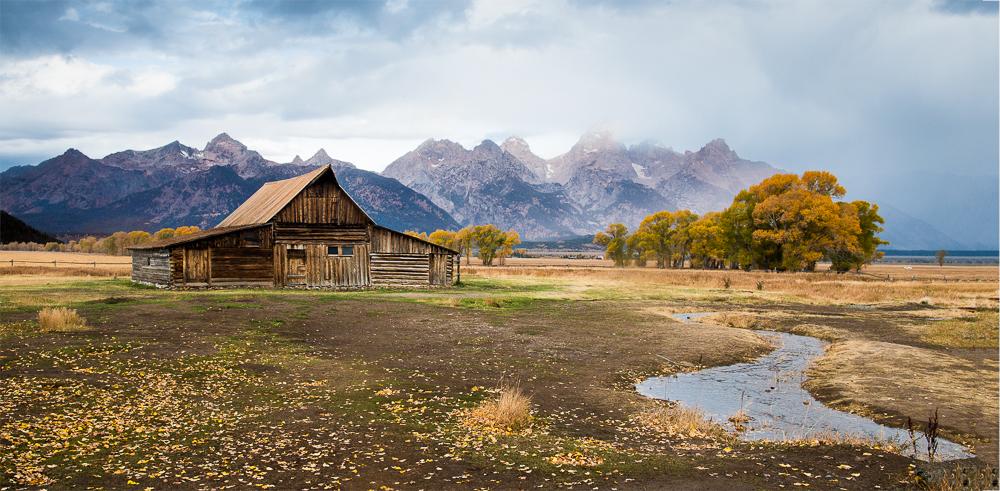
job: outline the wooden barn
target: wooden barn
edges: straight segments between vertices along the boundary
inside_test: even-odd
[[[331,167],[324,167],[294,178],[266,183],[244,203],[214,228],[197,233],[132,247],[132,281],[163,287],[206,287],[239,286],[357,288],[375,286],[441,286],[453,284],[457,279],[459,263],[457,251],[377,225],[340,186]]]

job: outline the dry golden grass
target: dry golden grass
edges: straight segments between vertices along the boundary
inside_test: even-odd
[[[86,327],[86,321],[78,314],[76,310],[63,307],[57,307],[55,308],[43,308],[38,314],[38,321],[41,330],[46,332],[55,331],[70,331]]]
[[[129,276],[131,272],[131,256],[112,256],[100,254],[71,253],[65,252],[14,251],[0,251],[0,277],[26,275],[67,276]],[[15,261],[12,266],[11,260]]]
[[[972,360],[943,351],[878,341],[848,340],[830,345],[823,356],[814,361],[807,371],[808,378],[803,385],[812,393],[822,395],[821,399],[839,408],[851,403],[859,403],[888,412],[911,416],[915,419],[922,419],[935,410],[940,410],[942,427],[969,434],[996,435],[999,410],[997,396],[998,388],[996,360]],[[991,444],[975,448],[977,454],[984,458],[990,458]]]
[[[653,409],[638,413],[637,418],[640,423],[657,431],[672,436],[708,438],[723,438],[729,436],[724,427],[718,423],[706,417],[701,409],[674,404],[662,404]]]
[[[465,267],[463,274],[492,278],[531,278],[562,281],[571,286],[580,287],[591,295],[610,298],[645,298],[667,295],[693,297],[709,295],[724,295],[730,299],[749,299],[779,301],[791,300],[835,304],[866,303],[923,303],[939,306],[984,308],[997,306],[996,268],[962,267],[965,274],[946,281],[929,275],[923,279],[887,281],[882,277],[868,275],[821,273],[781,273],[707,270],[638,268],[609,268],[554,266],[538,267],[509,265],[504,267]],[[723,288],[726,277],[732,282],[730,288]],[[757,289],[758,281],[764,285],[763,291]]]
[[[489,431],[510,432],[517,432],[528,428],[532,422],[531,407],[531,399],[516,387],[502,387],[497,398],[484,401],[467,413],[464,423],[467,427]]]
[[[882,450],[886,452],[901,454],[906,448],[903,442],[877,436],[848,434],[830,431],[811,435],[807,437],[789,437],[779,442],[790,445],[813,446],[844,445]]]
[[[702,318],[700,321],[716,323],[736,328],[747,329],[765,329],[769,324],[763,316],[755,314],[740,312],[723,312]]]
[[[967,467],[961,465],[947,471],[925,483],[920,483],[922,488],[931,491],[976,491],[992,489],[998,489],[998,480],[997,469],[991,466],[981,467]]]
[[[973,316],[934,322],[925,326],[921,338],[926,342],[940,346],[954,348],[998,348],[998,311],[979,311]]]

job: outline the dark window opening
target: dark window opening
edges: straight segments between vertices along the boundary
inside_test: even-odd
[[[151,266],[151,258],[149,257],[148,256],[145,260],[146,266]]]
[[[246,231],[241,234],[241,238],[243,241],[245,247],[260,247],[260,241],[258,236],[257,231]]]
[[[334,256],[338,255],[338,247],[336,246],[328,246],[328,255]]]
[[[341,246],[341,255],[344,256],[353,256],[353,246]]]

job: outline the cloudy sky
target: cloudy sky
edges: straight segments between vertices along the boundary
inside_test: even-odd
[[[998,137],[998,24],[996,2],[884,1],[605,2],[600,0],[374,1],[263,0],[138,2],[0,1],[0,167],[37,162],[74,147],[95,158],[124,148],[152,148],[177,139],[197,148],[223,130],[273,160],[286,161],[324,147],[333,156],[376,171],[427,138],[449,138],[467,145],[515,134],[524,137],[545,158],[563,152],[588,128],[610,128],[625,142],[653,139],[679,150],[696,149],[712,138],[723,137],[740,155],[791,170],[826,167],[863,192],[880,194],[936,223],[924,197],[907,204],[906,190],[933,188],[942,175],[963,183],[991,182],[987,194],[995,214]],[[901,175],[896,185],[875,185]]]

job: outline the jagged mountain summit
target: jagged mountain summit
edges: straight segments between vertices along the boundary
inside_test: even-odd
[[[585,233],[591,225],[581,226],[585,220],[560,189],[546,184],[539,184],[535,173],[519,159],[490,140],[485,140],[470,151],[450,140],[428,140],[389,165],[381,174],[393,178],[425,195],[463,224],[493,223],[504,228],[515,228],[525,237],[547,237]]]
[[[382,174],[392,177],[424,194],[462,223],[494,223],[502,227],[518,229],[528,239],[549,238],[594,232],[609,222],[623,222],[634,227],[647,215],[663,209],[688,208],[700,213],[726,207],[739,190],[779,171],[765,163],[743,160],[721,140],[713,140],[696,152],[680,153],[651,142],[628,146],[617,141],[609,131],[587,132],[566,153],[547,160],[535,154],[525,140],[516,136],[508,138],[499,147],[489,139],[470,151],[450,140],[429,140],[389,165]]]
[[[333,165],[344,186],[374,219],[385,226],[431,231],[437,228],[457,228],[455,220],[425,197],[394,180],[356,168],[353,164],[331,158],[322,148],[308,160],[290,164],[280,164],[266,159],[223,132],[214,138],[201,151],[175,141],[151,150],[129,150],[113,153],[101,159],[93,159],[74,149],[34,166],[17,166],[0,173],[0,206],[35,226],[57,234],[106,233],[123,229],[154,229],[167,226],[198,225],[204,228],[213,226],[254,192],[263,182],[296,176],[322,165]]]

